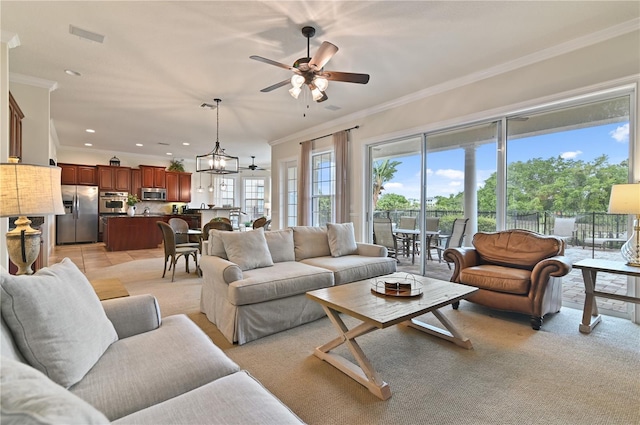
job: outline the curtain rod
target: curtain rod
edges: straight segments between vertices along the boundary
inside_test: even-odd
[[[311,139],[305,141],[313,141],[326,137],[333,135],[333,133],[318,137]],[[359,125],[357,125],[355,126],[341,131],[348,131],[359,128]],[[298,144],[302,144],[304,142],[301,142]]]

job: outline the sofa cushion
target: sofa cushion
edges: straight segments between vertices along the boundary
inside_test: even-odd
[[[552,236],[547,236],[524,230],[516,229],[512,230],[490,233],[480,232],[475,234],[473,238],[473,244],[477,251],[483,262],[497,264],[507,266],[524,268],[532,270],[535,265],[543,259],[562,254],[564,248],[561,240]]]
[[[0,393],[0,401],[1,411],[0,422],[4,425],[15,425],[77,424],[79,425],[108,424],[109,420],[99,411],[61,386],[52,381],[39,371],[27,365],[11,359],[3,357],[0,362],[0,385],[2,389]]]
[[[224,259],[228,259],[227,255],[222,238],[220,236],[221,233],[225,233],[228,231],[224,231],[213,229],[209,230],[208,245],[208,255],[217,256]]]
[[[65,387],[69,387],[82,379],[114,341],[118,339],[114,327],[108,319],[96,294],[88,280],[72,261],[66,258],[59,263],[40,270],[34,275],[13,276],[2,272],[1,282],[2,292],[1,302],[3,318],[10,329],[21,352],[29,364],[42,372],[55,382]]]
[[[358,249],[355,238],[353,223],[345,223],[341,224],[331,223],[327,223],[327,234],[331,255],[334,257],[340,257],[346,255],[356,254]]]
[[[245,371],[241,371],[217,380],[190,392],[115,421],[113,425],[134,424],[156,424],[160,423],[175,424],[276,424],[281,425],[303,423],[292,411],[266,389],[261,384]]]
[[[531,282],[531,273],[529,270],[493,265],[482,265],[480,266],[474,266],[462,269],[460,273],[460,281],[468,285],[497,292],[502,292],[520,295],[525,295],[529,293]]]
[[[239,370],[238,365],[225,355],[194,322],[184,315],[175,315],[163,318],[162,324],[158,329],[119,340],[108,349],[100,360],[81,382],[69,388],[73,393],[91,404],[101,411],[111,420],[124,416],[180,395]]]
[[[273,266],[272,258],[264,234],[264,228],[259,228],[251,231],[241,232],[220,232],[219,236],[221,237],[229,260],[239,266],[242,271],[251,270],[257,268]]]
[[[228,301],[235,306],[258,303],[275,299],[283,298],[299,294],[303,294],[308,291],[331,286],[334,284],[334,274],[329,270],[298,262],[275,263],[273,267],[252,270],[244,273],[244,279],[229,284],[228,293]]]
[[[293,234],[293,230],[289,228],[287,229],[264,232],[265,238],[274,263],[290,261],[295,261]]]
[[[324,256],[330,256],[331,252],[329,246],[327,233],[327,229],[323,227],[305,226],[292,226],[294,242],[295,261],[300,261],[308,258]]]
[[[340,257],[329,257],[331,256],[309,258],[301,261],[302,263],[330,270],[334,273],[334,284],[339,285],[388,274],[396,272],[396,259],[385,257],[372,257],[357,255],[348,255]]]

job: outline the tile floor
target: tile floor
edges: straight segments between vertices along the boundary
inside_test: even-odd
[[[161,258],[165,255],[162,248],[140,250],[109,252],[106,249],[104,243],[95,243],[93,244],[84,244],[64,245],[56,246],[51,255],[49,262],[53,263],[61,261],[63,258],[68,257],[77,265],[79,269],[85,273],[118,264],[140,259],[155,258]]]

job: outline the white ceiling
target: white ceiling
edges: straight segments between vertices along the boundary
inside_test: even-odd
[[[165,2],[119,1],[58,1],[32,2],[3,0],[0,4],[1,30],[19,35],[20,46],[9,51],[9,65],[12,82],[26,75],[58,83],[51,95],[51,114],[61,147],[82,148],[85,142],[93,142],[93,149],[162,156],[171,151],[176,158],[191,158],[211,150],[215,141],[215,110],[199,108],[201,104],[220,97],[220,142],[227,152],[240,157],[242,167],[251,163],[250,155],[256,155],[256,164],[270,167],[270,148],[268,143],[449,81],[480,73],[557,46],[626,26],[638,24],[640,1],[533,2],[387,1],[169,1]],[[290,97],[287,86],[265,94],[258,90],[290,77],[290,71],[248,59],[255,54],[288,64],[306,55],[306,40],[299,30],[309,24],[318,30],[311,40],[311,55],[323,41],[330,41],[340,49],[324,69],[371,74],[367,85],[332,82],[327,90],[328,100],[320,104]],[[69,24],[106,36],[103,44],[87,41],[69,33]],[[66,76],[64,69],[79,71],[82,77]],[[86,128],[96,129],[96,134],[85,133]]]

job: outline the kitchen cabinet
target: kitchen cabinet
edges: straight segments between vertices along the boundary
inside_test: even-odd
[[[167,202],[191,202],[191,173],[177,172],[171,172],[167,171],[165,174],[166,178]]]
[[[149,188],[166,188],[166,182],[165,169],[164,167],[150,166],[140,165],[140,169],[142,173],[142,187]]]
[[[57,163],[59,167],[62,168],[61,175],[61,184],[66,185],[86,185],[93,186],[98,185],[97,176],[97,170],[95,166]]]
[[[11,93],[9,91],[9,149],[8,156],[22,158],[22,120],[24,115]]]
[[[141,198],[141,188],[144,187],[142,183],[142,169],[131,169],[131,180],[130,193],[135,195]]]
[[[98,184],[101,191],[106,190],[125,192],[129,192],[131,185],[131,168],[127,167],[97,165],[98,175]]]

